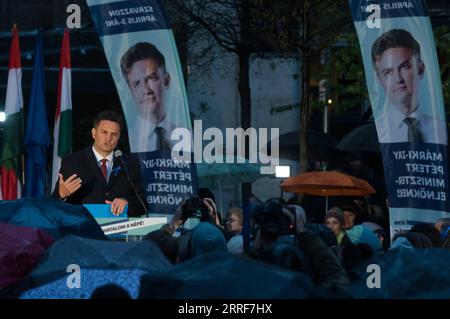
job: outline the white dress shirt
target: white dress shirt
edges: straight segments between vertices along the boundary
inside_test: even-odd
[[[168,143],[171,147],[175,144],[170,138],[171,133],[177,127],[169,121],[167,116],[164,117],[163,120],[156,125],[149,121],[144,119],[139,116],[134,126],[129,129],[130,149],[132,153],[141,152],[149,152],[157,150],[157,143],[158,137],[155,131],[155,127],[162,127],[164,130],[164,138]]]
[[[99,153],[96,150],[94,146],[92,146],[92,149],[97,161],[98,166],[101,167],[102,163],[101,162],[102,159],[107,159],[106,165],[107,169],[107,181],[108,181],[112,170],[113,162],[113,152],[112,152],[105,157],[104,157]]]
[[[407,117],[414,118],[419,121],[417,128],[420,132],[424,143],[442,144],[447,145],[447,131],[446,122],[427,115],[420,112],[420,107],[414,112],[408,116],[406,116],[393,105],[388,105],[388,109],[376,120],[376,127],[380,143],[395,143],[408,142],[408,126],[404,121]]]

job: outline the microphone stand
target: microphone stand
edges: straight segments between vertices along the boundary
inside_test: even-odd
[[[126,177],[129,182],[141,205],[144,209],[146,217],[148,218],[148,211],[135,186],[133,181],[123,160],[122,155],[120,155],[115,158],[119,158],[120,163],[125,172]]]

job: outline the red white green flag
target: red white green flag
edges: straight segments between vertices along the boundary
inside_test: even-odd
[[[58,87],[58,92],[57,105],[55,117],[54,136],[53,161],[52,176],[52,187],[54,187],[58,178],[58,174],[60,167],[62,157],[70,153],[72,149],[72,115],[71,82],[71,69],[70,46],[70,39],[69,32],[67,29],[64,33],[61,51],[60,68]]]
[[[21,82],[22,76],[20,52],[18,29],[14,27],[12,33],[12,43],[10,51],[9,70],[6,95],[5,108],[6,120],[4,126],[4,131],[3,146],[1,150],[1,188],[3,200],[12,200],[21,198],[21,184],[22,164],[23,142],[23,103],[22,86]]]

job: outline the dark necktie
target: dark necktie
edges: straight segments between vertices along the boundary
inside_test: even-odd
[[[107,169],[106,162],[109,160],[105,159],[100,160],[101,163],[101,168],[100,166],[103,175],[105,179],[106,182],[108,178],[107,177]]]
[[[420,131],[417,126],[420,124],[420,121],[414,118],[409,117],[404,119],[404,122],[407,124],[408,128],[408,142],[423,142],[422,135]]]
[[[155,129],[155,133],[157,138],[156,150],[167,151],[171,151],[171,148],[165,136],[165,132],[164,128],[160,127],[156,127]]]

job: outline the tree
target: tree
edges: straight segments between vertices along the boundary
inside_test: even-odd
[[[285,0],[281,2],[269,0],[177,0],[178,7],[182,12],[187,25],[192,26],[192,38],[197,37],[198,41],[204,41],[205,34],[214,39],[215,43],[228,52],[236,53],[239,63],[239,77],[238,84],[240,96],[240,119],[242,128],[247,129],[251,123],[251,95],[249,79],[250,58],[252,54],[277,53],[281,55],[290,55],[295,54],[301,58],[301,81],[302,89],[301,117],[299,121],[301,150],[299,155],[301,169],[306,169],[307,158],[306,135],[311,108],[311,65],[312,57],[331,44],[333,39],[347,26],[351,25],[350,11],[346,1],[326,0]],[[243,199],[251,193],[251,186],[246,184],[243,188]]]
[[[357,106],[365,101],[368,103],[369,99],[360,47],[356,33],[345,34],[339,37],[339,45],[335,45],[331,52],[329,61],[320,70],[318,79],[323,78],[329,79],[330,87],[330,94],[337,102],[334,110],[337,112],[344,111],[353,107]],[[446,114],[450,113],[450,27],[444,26],[434,30],[435,39],[441,78],[444,101],[446,109]]]
[[[249,72],[250,62],[250,56],[254,53],[274,52],[272,44],[265,35],[271,26],[267,24],[261,12],[268,10],[263,6],[266,1],[250,0],[177,0],[177,5],[183,14],[184,21],[190,28],[191,39],[195,40],[194,45],[198,44],[203,50],[199,57],[205,58],[204,51],[213,50],[209,39],[213,39],[214,43],[226,51],[237,55],[239,67],[238,84],[240,96],[240,119],[241,127],[245,130],[251,126],[251,96]],[[251,184],[243,184],[242,198],[248,198],[251,193]]]
[[[301,111],[299,122],[300,167],[302,171],[306,171],[308,160],[307,134],[310,116],[313,106],[318,104],[313,103],[312,94],[311,81],[313,80],[312,71],[313,66],[321,63],[314,58],[319,57],[325,50],[333,45],[338,35],[342,34],[352,26],[351,14],[346,1],[324,0],[305,0],[301,1],[291,0],[287,0],[277,5],[274,4],[274,10],[278,10],[271,16],[281,22],[278,32],[282,35],[278,44],[282,52],[297,52],[301,59],[300,82],[302,86]]]

